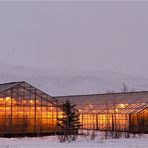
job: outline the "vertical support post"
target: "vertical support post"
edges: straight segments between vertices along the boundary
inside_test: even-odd
[[[41,99],[40,97],[41,103],[40,101],[41,105],[40,103],[41,107],[40,105],[41,109],[41,127],[40,125],[41,129],[39,130],[43,131],[43,126],[42,128],[43,124],[42,126],[42,119],[43,121],[42,117],[43,113],[42,115],[42,92],[41,95]]]
[[[13,117],[12,112],[12,106],[13,108],[12,103],[13,91],[12,87],[11,89],[11,96],[10,94],[11,98],[11,107],[10,120],[10,131],[9,131],[11,134],[12,130],[12,115]]]
[[[112,133],[114,130],[114,114],[112,112]]]
[[[98,114],[96,114],[96,130],[100,129],[98,127]]]
[[[52,104],[50,111],[51,109],[52,116],[50,117],[52,117],[51,121],[52,121],[51,125],[52,123],[51,127],[51,129],[52,127],[51,132],[55,131],[53,130],[54,126],[53,124],[54,122],[53,123],[54,119],[53,121],[54,116],[53,113],[54,115],[54,110],[53,106],[52,103],[53,104],[53,100],[52,99],[52,102],[51,106]]]
[[[6,106],[6,98],[5,100],[5,132],[7,132],[7,129],[6,124],[7,120],[8,116],[7,118]]]
[[[59,112],[58,108],[58,104],[56,99],[56,122],[58,122],[58,113],[59,115],[58,110]],[[55,135],[57,135],[58,131],[58,126],[56,125]]]
[[[36,91],[35,89],[35,93],[34,104],[34,131],[36,134]]]
[[[82,130],[84,128],[83,119],[83,114],[81,114],[81,118],[82,124]]]
[[[128,119],[127,124],[128,122],[127,129],[127,134],[126,138],[129,138],[130,126],[130,122],[131,118],[130,120],[130,114],[127,114],[127,121]]]

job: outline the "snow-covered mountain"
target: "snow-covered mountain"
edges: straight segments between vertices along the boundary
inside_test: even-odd
[[[134,76],[120,73],[111,71],[93,71],[71,70],[58,70],[48,69],[50,70],[44,69],[35,69],[22,66],[18,66],[3,64],[0,63],[0,83],[3,83],[15,81],[25,81],[31,84],[44,91],[50,95],[52,96],[65,95],[84,94],[103,93],[113,91],[121,91],[123,87],[123,83],[127,85],[129,90],[129,91],[142,90],[148,90],[148,79],[137,76]]]

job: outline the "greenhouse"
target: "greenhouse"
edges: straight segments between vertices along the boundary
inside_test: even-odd
[[[81,129],[91,129],[103,131],[119,131],[123,132],[140,133],[148,133],[148,94],[147,90],[142,92],[134,92],[114,93],[102,94],[84,95],[62,96],[54,97],[60,101],[64,101],[68,99],[71,103],[76,104],[76,108],[79,112],[80,116],[80,121],[82,125]]]
[[[92,130],[109,131],[117,131],[135,133],[148,133],[148,91],[134,92],[113,93],[101,94],[84,95],[62,96],[52,97],[31,85],[23,81],[21,82],[15,82],[0,84],[0,136],[32,136],[41,135],[60,134],[57,126],[58,118],[63,118],[63,113],[60,107],[67,99],[74,105],[76,104],[75,110],[78,111],[82,129]]]
[[[57,130],[57,125],[56,127],[58,117],[62,116],[62,112],[58,107],[61,103],[61,102],[43,92],[29,84],[25,82],[14,82],[10,83],[0,84],[0,136],[12,136],[27,135],[31,136],[42,134],[56,134]]]

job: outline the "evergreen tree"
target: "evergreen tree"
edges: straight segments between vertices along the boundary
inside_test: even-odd
[[[63,112],[63,116],[62,118],[58,118],[58,122],[57,124],[59,132],[62,133],[59,137],[60,141],[63,142],[67,141],[69,142],[73,140],[76,140],[78,133],[79,127],[80,129],[79,115],[77,111],[75,110],[75,106],[77,105],[71,105],[69,101],[67,99],[65,104],[64,102],[64,104],[60,106],[60,108]]]

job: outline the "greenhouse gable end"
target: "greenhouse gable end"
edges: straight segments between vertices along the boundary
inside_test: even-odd
[[[25,135],[30,136],[50,134],[56,134],[57,132],[57,118],[61,116],[62,115],[62,111],[61,111],[58,106],[62,103],[43,92],[29,84],[25,82],[14,82],[10,83],[0,84],[0,135],[3,136],[21,136]]]

